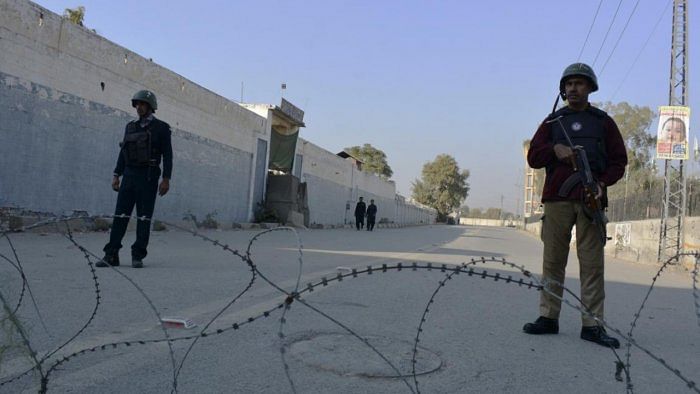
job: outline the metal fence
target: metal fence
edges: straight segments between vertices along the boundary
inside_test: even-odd
[[[663,210],[663,190],[654,190],[653,192],[637,193],[629,195],[625,198],[611,199],[608,204],[607,216],[611,222],[615,222],[640,220],[660,218]],[[690,189],[687,194],[686,209],[686,216],[700,216],[700,190],[694,190]]]

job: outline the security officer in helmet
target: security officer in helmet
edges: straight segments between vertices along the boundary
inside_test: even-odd
[[[567,105],[550,115],[539,127],[531,141],[527,157],[529,166],[536,169],[546,168],[546,176],[542,194],[544,209],[541,238],[544,244],[543,259],[543,278],[552,292],[561,297],[564,289],[552,282],[563,284],[568,257],[572,228],[576,225],[576,249],[580,267],[581,299],[584,307],[600,320],[604,318],[604,242],[583,203],[583,191],[572,164],[574,153],[560,128],[564,126],[574,145],[581,146],[585,150],[592,173],[598,184],[597,196],[606,205],[606,188],[613,185],[623,176],[627,162],[627,156],[624,142],[615,121],[605,112],[592,106],[588,100],[589,94],[598,90],[598,79],[591,67],[583,63],[574,63],[565,69],[560,80],[559,91]],[[529,334],[557,334],[559,330],[558,320],[562,301],[543,290],[540,294],[539,317],[535,322],[526,324],[522,329]],[[608,347],[619,348],[619,341],[606,333],[605,329],[589,314],[582,314],[581,338]]]
[[[140,119],[127,123],[123,140],[120,144],[120,150],[111,186],[118,194],[114,218],[111,229],[109,243],[104,247],[105,257],[95,265],[99,267],[119,266],[119,251],[134,205],[138,216],[136,238],[131,248],[132,260],[132,268],[143,268],[143,260],[146,256],[150,233],[151,219],[154,209],[156,193],[163,197],[168,191],[172,170],[173,153],[171,143],[171,130],[168,124],[156,118],[153,113],[158,109],[155,93],[147,90],[140,90],[134,95],[131,102]],[[160,170],[161,159],[163,166],[162,175]]]

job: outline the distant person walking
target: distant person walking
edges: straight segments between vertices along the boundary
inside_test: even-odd
[[[171,143],[171,130],[168,124],[154,117],[154,113],[157,108],[156,94],[146,90],[141,90],[134,95],[131,102],[140,119],[127,123],[123,140],[120,144],[120,149],[112,183],[113,190],[118,192],[115,213],[111,229],[109,243],[104,247],[105,257],[95,265],[99,267],[119,266],[119,251],[134,205],[138,217],[136,235],[136,240],[131,248],[132,268],[143,268],[142,260],[146,257],[152,217],[157,193],[163,197],[168,191],[172,168],[173,153]],[[160,165],[161,157],[163,162],[162,181],[158,183],[161,173]]]
[[[363,197],[359,197],[359,200],[356,205],[355,210],[356,227],[358,231],[364,227],[364,219],[366,215],[366,205],[363,201]]]
[[[375,224],[376,217],[377,211],[377,207],[374,203],[374,199],[370,199],[370,204],[367,208],[366,214],[367,220],[367,231],[373,231]]]

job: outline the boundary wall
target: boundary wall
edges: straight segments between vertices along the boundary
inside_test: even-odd
[[[411,224],[429,224],[435,222],[436,213],[433,209],[416,203],[408,202],[396,193],[394,182],[384,180],[374,175],[359,171],[351,161],[342,158],[304,139],[300,139],[295,153],[301,157],[301,182],[307,182],[308,198],[310,209],[310,222],[335,225],[354,224],[354,209],[359,197],[363,197],[367,205],[372,198],[378,207],[377,222],[386,222],[404,225]]]
[[[157,117],[170,123],[173,133],[173,147],[176,153],[170,193],[156,204],[155,216],[173,220],[191,214],[201,218],[208,214],[234,221],[247,221],[251,215],[250,189],[253,175],[256,138],[270,139],[264,128],[265,119],[153,62],[107,40],[35,4],[19,0],[3,0],[0,5],[0,143],[3,153],[0,157],[0,206],[11,206],[29,210],[59,214],[81,209],[95,215],[113,212],[116,195],[109,186],[125,124],[135,116],[130,100],[134,92],[144,88],[156,92],[159,102]]]
[[[608,236],[613,238],[606,243],[605,254],[631,261],[650,264],[656,264],[657,260],[659,240],[660,219],[645,220],[613,223],[608,223],[607,228]],[[684,224],[685,228],[683,240],[683,249],[690,251],[700,250],[700,217],[686,217]],[[539,237],[541,229],[541,221],[526,224],[525,230]],[[693,263],[692,258],[688,257],[682,260],[686,267],[691,268]],[[574,237],[572,244],[576,243]]]
[[[267,169],[256,165],[259,140],[270,141],[270,120],[189,80],[38,5],[24,0],[1,0],[0,5],[0,160],[0,208],[64,214],[77,210],[97,215],[113,212],[116,196],[109,185],[126,123],[136,116],[129,100],[136,90],[148,89],[157,93],[159,108],[155,116],[171,124],[175,157],[170,193],[156,203],[155,216],[168,220],[179,220],[190,214],[201,220],[209,215],[223,223],[251,221],[254,213],[253,191],[256,179],[266,179]],[[435,214],[432,209],[406,202],[396,195],[394,183],[357,170],[351,163],[307,141],[300,140],[296,151],[302,158],[301,178],[308,183],[311,223],[328,224],[351,223],[354,203],[359,196],[375,200],[379,208],[378,219],[404,224],[434,222]]]

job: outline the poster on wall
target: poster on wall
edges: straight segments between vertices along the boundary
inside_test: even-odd
[[[656,159],[672,159],[687,160],[689,157],[689,124],[690,108],[682,106],[661,106],[659,109],[659,119],[657,136]]]
[[[615,245],[626,247],[630,245],[631,241],[631,223],[617,223],[615,227],[615,236],[614,241]]]

